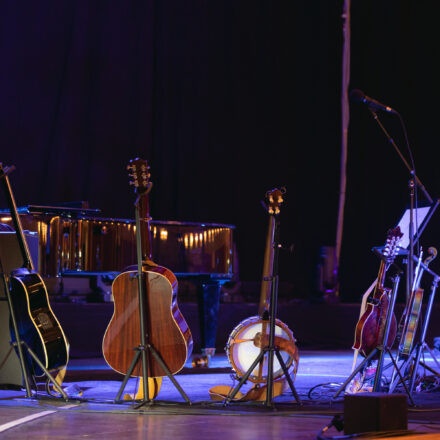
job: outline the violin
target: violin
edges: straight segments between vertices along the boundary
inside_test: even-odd
[[[400,241],[403,235],[398,225],[397,227],[388,231],[385,245],[382,256],[377,279],[373,292],[367,299],[365,310],[358,321],[355,330],[355,340],[353,345],[353,349],[358,350],[360,354],[366,357],[377,347],[383,343],[385,326],[390,301],[391,289],[384,286],[385,276],[387,271],[393,262],[398,250]],[[386,348],[390,348],[393,344],[397,333],[397,323],[395,315],[393,314],[391,321],[387,344]]]
[[[424,271],[432,260],[436,258],[437,254],[437,251],[435,247],[430,247],[428,250],[428,255],[421,265],[422,253],[421,251],[415,273],[414,281],[409,299],[408,300],[407,305],[402,315],[401,320],[400,336],[399,347],[399,358],[403,359],[408,357],[412,348],[421,310],[424,291],[420,286],[420,282]]]

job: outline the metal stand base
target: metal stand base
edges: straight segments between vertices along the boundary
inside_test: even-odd
[[[134,349],[136,351],[131,364],[124,378],[115,400],[116,403],[121,402],[121,396],[130,377],[140,357],[141,356],[145,357],[147,350],[152,355],[166,373],[167,376],[172,382],[181,395],[187,403],[191,404],[191,402],[187,395],[176,380],[156,350],[149,343],[144,347],[140,345]],[[135,410],[146,404],[152,403],[154,399],[149,399],[148,374],[144,375],[143,387],[144,399],[134,406]]]

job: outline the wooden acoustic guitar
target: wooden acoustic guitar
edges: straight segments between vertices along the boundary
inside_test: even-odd
[[[355,329],[355,339],[353,349],[358,350],[360,354],[366,357],[377,347],[383,343],[384,333],[389,304],[391,289],[384,286],[385,276],[389,267],[393,262],[399,247],[399,243],[403,235],[398,226],[394,229],[390,229],[387,234],[386,244],[384,248],[377,279],[373,293],[368,297],[365,310],[358,322]],[[397,321],[393,313],[387,344],[387,348],[391,347],[394,342],[397,330]]]
[[[17,210],[8,175],[11,168],[5,167],[0,163],[0,175],[11,214],[23,260],[23,265],[10,273],[9,280],[12,306],[16,317],[19,335],[21,339],[34,353],[48,371],[60,370],[68,364],[68,343],[60,324],[50,307],[48,294],[43,279],[34,269]],[[24,350],[25,356],[32,375],[37,376],[42,376],[44,372],[28,353]],[[15,335],[11,327],[11,336],[14,343]]]
[[[136,205],[140,219],[140,228],[135,229],[137,236],[142,260],[145,320],[144,324],[146,341],[157,351],[172,375],[181,370],[192,351],[193,342],[190,330],[177,305],[177,279],[170,270],[153,262],[151,258],[150,220],[148,195],[152,185],[148,165],[145,160],[135,158],[128,166],[137,198]],[[111,288],[114,300],[114,312],[103,339],[103,352],[105,360],[113,370],[125,375],[129,371],[134,354],[134,349],[141,345],[141,335],[138,277],[138,265],[128,268],[116,277]],[[148,378],[162,377],[167,374],[153,356],[148,356]],[[140,357],[131,375],[132,377],[142,377],[142,362]]]

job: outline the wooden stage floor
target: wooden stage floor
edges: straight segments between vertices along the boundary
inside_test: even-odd
[[[212,359],[209,368],[193,368],[190,363],[175,377],[192,402],[190,406],[186,403],[169,379],[165,377],[158,399],[135,410],[133,403],[115,403],[114,400],[120,387],[122,378],[107,367],[102,359],[71,359],[64,385],[70,396],[69,401],[44,397],[44,391],[35,398],[26,398],[24,391],[0,389],[0,439],[33,439],[37,440],[72,439],[183,439],[208,438],[212,440],[241,439],[316,439],[323,428],[331,422],[335,415],[343,415],[343,397],[331,401],[336,391],[350,374],[353,358],[352,351],[300,351],[300,362],[295,387],[303,404],[298,405],[290,391],[274,399],[274,406],[270,408],[254,403],[231,403],[227,405],[210,400],[209,389],[217,385],[234,385],[231,375],[232,371],[225,355],[219,354]],[[408,407],[408,432],[394,433],[397,438],[440,438],[440,388],[436,388],[438,381],[429,370],[423,383],[430,385],[412,394],[416,405]],[[330,438],[344,435],[332,427],[320,438]],[[136,379],[130,379],[125,390],[128,394],[135,391]],[[386,438],[377,434],[367,434],[361,438]],[[433,359],[429,355],[424,359],[427,365],[434,366]],[[76,394],[79,390],[83,391],[81,398]]]

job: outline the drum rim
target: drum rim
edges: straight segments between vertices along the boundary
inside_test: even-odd
[[[239,377],[243,377],[246,372],[238,371],[240,370],[232,358],[232,346],[235,345],[230,343],[231,339],[237,335],[241,331],[247,328],[260,322],[262,323],[265,322],[270,323],[270,321],[262,319],[259,315],[255,316],[249,317],[243,320],[234,328],[229,337],[226,346],[226,352],[228,359],[231,364],[233,369]],[[277,318],[275,320],[275,325],[279,327],[288,334],[294,344],[297,343],[293,333],[287,325],[282,321]],[[250,374],[248,378],[251,382],[258,383],[267,383],[267,377],[263,376],[259,380],[254,374]],[[286,364],[287,371],[291,367],[294,362],[294,358],[289,355],[289,360]],[[283,376],[284,372],[281,367],[281,374],[276,376],[274,375],[273,379],[275,380]]]

